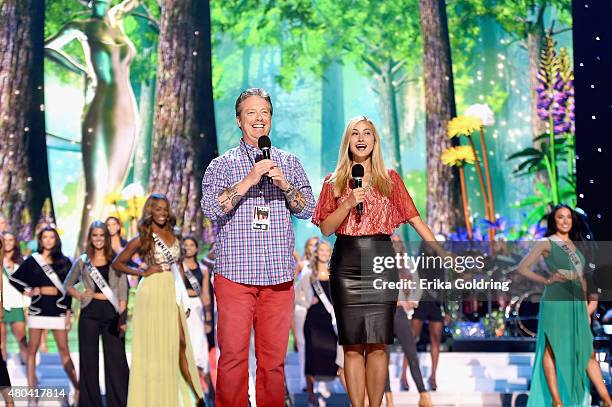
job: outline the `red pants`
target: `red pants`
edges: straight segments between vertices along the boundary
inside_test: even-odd
[[[294,296],[293,282],[267,286],[239,284],[216,274],[214,280],[214,290],[217,301],[218,316],[217,333],[220,356],[217,374],[216,399],[216,407],[248,407],[248,360],[251,330],[254,325],[255,337],[255,352],[257,361],[256,380],[256,402],[258,407],[283,407],[285,393],[284,366],[291,320],[293,316]]]

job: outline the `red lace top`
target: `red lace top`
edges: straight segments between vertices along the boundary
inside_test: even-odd
[[[391,235],[398,226],[419,214],[399,174],[393,170],[388,170],[392,181],[392,193],[387,198],[374,188],[370,188],[366,193],[363,204],[363,213],[360,220],[355,207],[354,207],[338,228],[335,233],[343,235],[358,236],[381,234]],[[334,185],[327,182],[330,178],[331,174],[326,177],[311,221],[318,226],[348,198],[351,190],[348,184],[339,198],[335,198],[333,193]]]

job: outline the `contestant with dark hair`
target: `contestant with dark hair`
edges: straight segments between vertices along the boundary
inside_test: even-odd
[[[387,270],[380,274],[373,273],[374,256],[395,256],[389,235],[401,224],[409,222],[425,241],[435,241],[434,235],[421,219],[405,187],[401,177],[397,172],[385,169],[380,144],[380,138],[373,123],[364,116],[359,116],[348,122],[340,148],[338,163],[335,172],[326,177],[312,221],[319,226],[323,234],[328,236],[335,232],[337,237],[331,262],[331,292],[338,325],[339,341],[344,350],[344,369],[349,397],[352,405],[356,407],[363,407],[366,388],[371,406],[381,406],[388,373],[388,359],[385,346],[393,343],[393,323],[398,295],[396,290],[375,290],[375,280],[396,281],[398,277],[397,269]],[[350,187],[352,168],[356,163],[364,167],[363,188]],[[353,208],[363,202],[363,215]]]
[[[540,303],[536,352],[528,402],[528,406],[536,407],[545,406],[590,406],[589,377],[606,406],[612,406],[611,400],[602,377],[599,365],[595,359],[593,351],[593,337],[590,327],[586,304],[586,283],[583,272],[585,265],[585,257],[577,246],[584,240],[579,225],[575,211],[567,205],[560,204],[555,207],[547,217],[546,239],[536,243],[525,258],[519,264],[517,270],[520,274],[537,283],[543,284],[545,288]],[[548,278],[541,276],[530,269],[543,257],[550,274]]]
[[[18,343],[21,360],[25,364],[27,360],[27,351],[26,328],[24,309],[25,304],[24,300],[25,296],[13,287],[9,282],[9,278],[19,267],[23,263],[23,259],[18,241],[16,235],[8,231],[0,234],[4,237],[4,242],[5,248],[2,281],[3,279],[2,293],[4,312],[4,319],[1,328],[1,336],[2,357],[6,359],[7,324],[10,324],[11,329],[17,343]]]
[[[104,221],[110,234],[112,248],[115,253],[119,253],[128,243],[123,237],[121,233],[122,232],[122,228],[120,220],[114,216],[110,216]]]
[[[205,216],[218,224],[214,288],[218,306],[218,319],[217,330],[220,355],[217,382],[217,406],[246,406],[248,402],[248,357],[251,332],[255,327],[255,351],[257,359],[256,397],[258,406],[283,406],[285,397],[284,363],[293,311],[294,295],[293,283],[295,266],[292,216],[303,219],[311,217],[314,201],[310,185],[301,164],[295,156],[274,147],[269,148],[271,159],[263,159],[263,153],[258,149],[259,141],[263,136],[269,136],[272,122],[272,106],[269,94],[262,89],[255,88],[243,91],[236,101],[236,121],[242,133],[239,146],[214,159],[206,170],[202,183],[202,208]],[[257,219],[257,213],[265,214],[266,221]]]
[[[421,289],[400,291],[394,322],[394,334],[398,339],[404,354],[402,368],[401,386],[403,390],[408,390],[406,375],[406,367],[409,366],[411,375],[419,393],[419,407],[431,407],[432,403],[430,395],[425,388],[420,368],[416,345],[418,338],[414,336],[409,315],[413,313],[416,306],[420,307],[424,303],[419,301],[421,299]],[[396,253],[401,254],[406,253],[406,249],[402,240],[398,234],[393,234],[391,238],[393,242],[393,246]],[[411,271],[402,267],[399,272],[402,278],[416,282],[418,282],[418,275],[417,270]],[[386,394],[390,394],[390,385],[388,380]]]
[[[10,394],[11,383],[7,368],[5,357],[1,356],[0,359],[0,394],[7,406],[14,406],[14,403]],[[3,279],[0,279],[0,321],[3,321],[5,314],[3,306],[4,297],[3,292],[4,284]],[[0,265],[2,267],[5,255],[5,241],[3,237],[4,233],[0,233],[0,262],[2,262]]]
[[[32,297],[28,320],[29,334],[27,362],[28,385],[37,388],[38,382],[36,375],[36,354],[40,345],[42,332],[47,329],[52,330],[62,362],[64,368],[75,389],[75,399],[78,399],[78,382],[75,368],[70,355],[68,340],[68,332],[71,326],[71,296],[64,290],[63,282],[71,266],[71,262],[62,252],[62,245],[58,232],[54,228],[47,226],[38,233],[37,240],[38,245],[37,252],[28,257],[20,267],[9,278],[12,285],[22,293]]]
[[[133,330],[132,349],[132,358],[129,381],[128,406],[134,407],[149,406],[172,407],[182,407],[200,405],[203,401],[186,320],[187,296],[179,269],[180,241],[172,232],[177,220],[170,210],[168,199],[163,194],[152,194],[146,200],[138,227],[139,233],[113,261],[112,267],[120,272],[144,277],[140,281],[136,294],[132,323]],[[148,267],[143,271],[128,266],[131,258],[137,251]]]
[[[443,313],[444,304],[440,297],[440,290],[423,290],[423,294],[418,306],[414,311],[411,323],[412,331],[415,337],[416,342],[418,343],[425,320],[428,322],[429,337],[430,343],[431,371],[429,381],[430,388],[433,392],[437,390],[436,376],[439,359],[442,331],[445,324],[450,322],[447,311]],[[426,270],[427,275],[421,275],[429,281],[445,281],[445,270],[442,268],[430,268]],[[435,255],[435,253],[429,245],[421,243],[420,252],[427,256]],[[425,272],[422,269],[416,272]]]
[[[111,245],[111,236],[104,222],[94,221],[89,228],[86,245],[86,250],[74,263],[64,283],[66,289],[72,297],[80,300],[81,308],[79,319],[79,375],[80,403],[85,406],[103,406],[99,383],[99,341],[101,336],[103,348],[106,391],[106,405],[110,407],[121,407],[127,404],[129,371],[123,338],[126,327],[125,322],[127,310],[127,276],[114,270],[110,265],[115,255]],[[79,282],[83,284],[84,290],[81,294],[74,286]]]
[[[184,281],[189,297],[189,307],[191,311],[187,319],[188,328],[194,354],[195,361],[200,377],[200,381],[208,388],[209,398],[214,397],[214,390],[211,379],[209,364],[209,347],[206,335],[212,331],[212,318],[211,297],[209,289],[209,284],[210,276],[207,268],[199,263],[196,257],[197,255],[199,246],[197,241],[193,236],[189,236],[182,239],[182,262],[184,277]]]

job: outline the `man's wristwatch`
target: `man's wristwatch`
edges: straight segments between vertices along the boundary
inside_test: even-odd
[[[291,184],[289,184],[289,188],[286,190],[281,190],[284,194],[288,194],[294,190],[296,188]]]

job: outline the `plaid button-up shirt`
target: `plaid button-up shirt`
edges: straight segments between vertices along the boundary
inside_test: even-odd
[[[245,178],[251,170],[254,163],[263,158],[261,151],[254,146],[241,142],[239,146],[214,159],[205,172],[202,183],[202,197],[201,204],[204,215],[217,223],[218,229],[216,241],[217,257],[213,271],[234,282],[253,285],[272,285],[294,280],[295,261],[293,255],[295,241],[291,215],[301,219],[311,218],[314,208],[314,199],[308,179],[302,166],[295,155],[271,147],[271,158],[281,169],[287,181],[302,193],[306,199],[306,206],[298,213],[291,213],[284,195],[280,189],[262,177],[262,181],[250,189],[234,209],[227,214],[223,212],[217,200],[218,196],[223,190]],[[252,223],[255,206],[266,206],[270,208],[270,226],[268,231],[252,230]],[[264,197],[260,196],[260,187]]]

